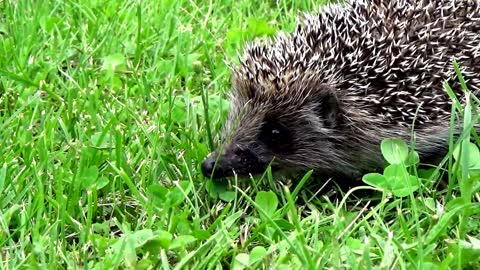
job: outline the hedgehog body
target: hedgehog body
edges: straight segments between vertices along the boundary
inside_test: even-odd
[[[243,176],[262,173],[269,164],[274,171],[303,171],[312,169],[321,174],[358,179],[363,173],[380,169],[384,164],[379,150],[380,141],[385,138],[400,138],[409,141],[414,129],[417,149],[422,162],[434,162],[445,155],[448,148],[449,120],[452,103],[443,87],[446,81],[464,102],[464,96],[456,77],[452,61],[457,60],[469,88],[475,94],[480,93],[480,1],[464,0],[443,0],[425,1],[403,0],[351,0],[345,3],[325,6],[315,15],[304,15],[293,34],[282,34],[267,43],[257,42],[248,46],[240,65],[233,70],[231,101],[232,107],[224,131],[225,144],[209,156],[202,164],[203,175],[214,178],[235,175]]]

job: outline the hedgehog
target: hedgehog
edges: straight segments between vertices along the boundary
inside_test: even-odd
[[[318,13],[303,14],[292,34],[281,33],[266,41],[256,41],[247,45],[238,65],[232,67],[232,90],[230,96],[231,109],[222,134],[223,143],[202,162],[201,169],[205,176],[213,179],[234,176],[244,177],[262,174],[269,165],[273,172],[294,173],[310,171],[337,179],[360,179],[364,173],[381,170],[385,165],[379,146],[384,138],[399,138],[409,142],[414,133],[416,150],[422,163],[436,163],[448,153],[449,121],[452,103],[444,87],[447,82],[458,96],[461,102],[465,102],[465,95],[458,81],[453,63],[457,61],[470,91],[474,94],[480,93],[480,2],[469,0],[348,0],[341,4],[331,4],[321,7]]]

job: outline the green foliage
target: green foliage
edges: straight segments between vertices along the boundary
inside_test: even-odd
[[[1,1],[0,8],[0,268],[17,269],[322,269],[474,269],[480,268],[480,230],[479,211],[480,169],[479,138],[472,128],[478,121],[478,99],[471,95],[456,62],[454,66],[468,102],[463,108],[447,84],[446,89],[454,102],[451,124],[463,125],[462,135],[451,142],[451,148],[441,167],[421,171],[417,153],[404,142],[392,138],[383,142],[380,148],[388,164],[382,173],[365,175],[364,182],[382,191],[380,202],[370,198],[358,201],[350,190],[339,201],[318,194],[306,184],[319,181],[309,171],[293,185],[267,171],[263,177],[247,180],[231,179],[216,183],[200,176],[199,164],[218,142],[218,133],[228,113],[229,72],[224,61],[235,61],[235,56],[249,40],[268,38],[282,31],[292,31],[299,12],[315,10],[327,1],[170,1],[38,1]],[[435,187],[441,175],[448,180],[448,187]],[[360,186],[353,190],[373,188]]]
[[[414,151],[409,152],[408,146],[404,141],[397,139],[384,139],[381,144],[381,151],[385,159],[389,164],[384,170],[383,174],[375,173],[371,173],[364,175],[363,180],[366,183],[387,192],[390,192],[399,197],[404,197],[410,195],[419,188],[420,181],[418,177],[409,173],[409,167],[416,166],[419,161],[418,154]]]

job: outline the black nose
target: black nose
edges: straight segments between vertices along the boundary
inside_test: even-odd
[[[203,175],[206,177],[211,177],[212,175],[215,163],[215,159],[214,158],[210,156],[203,162],[201,167]]]

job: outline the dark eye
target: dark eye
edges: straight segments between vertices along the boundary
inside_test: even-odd
[[[274,152],[287,152],[292,142],[292,136],[291,132],[287,126],[277,121],[269,119],[265,121],[264,125],[263,125],[259,135],[259,140],[265,144]]]

